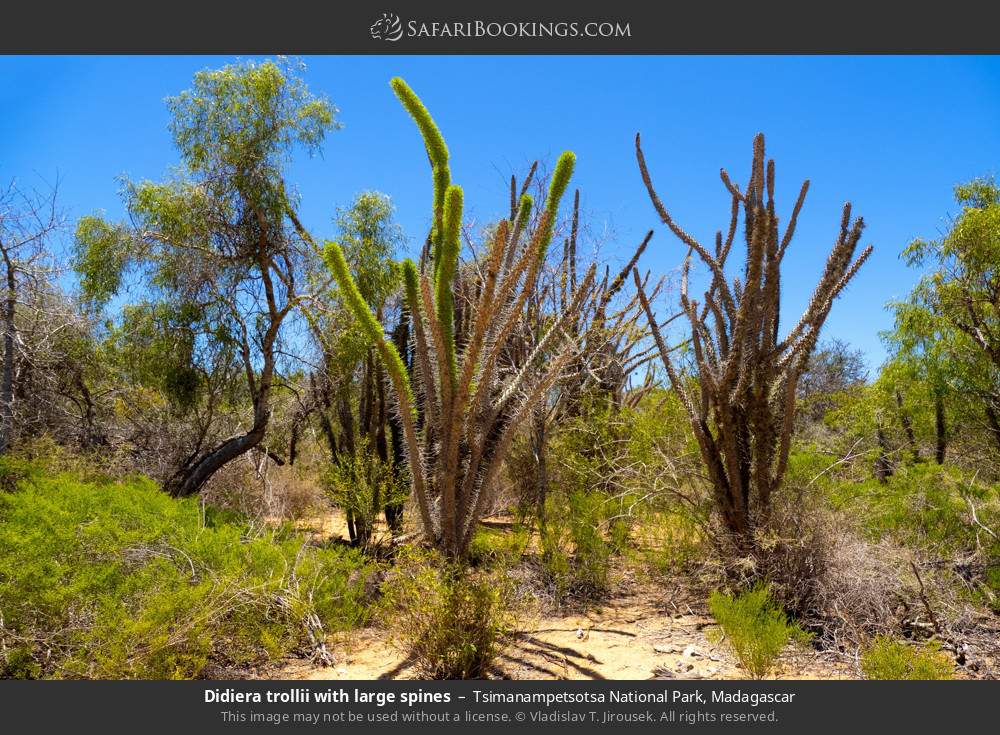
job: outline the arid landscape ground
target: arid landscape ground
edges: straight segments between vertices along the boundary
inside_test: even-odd
[[[706,609],[704,597],[679,581],[652,580],[627,569],[617,569],[614,596],[561,609],[535,599],[526,601],[517,617],[517,629],[490,674],[495,678],[569,680],[719,679],[746,679],[745,671],[717,633],[717,624]],[[375,625],[328,637],[329,664],[298,657],[256,672],[230,672],[236,676],[258,676],[283,679],[336,680],[406,679],[419,677],[405,649],[384,626]],[[791,646],[783,653],[768,679],[858,679],[858,662],[851,652],[820,651],[808,646]],[[303,524],[318,542],[347,541],[348,535],[344,515],[336,511],[307,519]],[[979,670],[960,673],[958,677],[993,677],[1000,648],[1000,638],[992,649],[984,649]],[[497,527],[507,526],[508,518],[488,518],[483,523]]]

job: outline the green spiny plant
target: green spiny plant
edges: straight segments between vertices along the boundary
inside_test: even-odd
[[[433,172],[433,225],[419,266],[409,259],[403,263],[404,295],[413,326],[413,377],[358,291],[339,245],[328,242],[324,257],[369,340],[376,346],[386,366],[398,404],[415,498],[426,534],[451,559],[463,557],[479,519],[490,507],[504,456],[518,428],[555,383],[577,351],[577,342],[566,335],[566,324],[579,312],[593,287],[595,270],[592,266],[571,303],[551,323],[531,354],[517,365],[507,364],[505,346],[523,320],[527,303],[538,282],[563,197],[575,167],[575,154],[565,151],[557,161],[542,210],[534,227],[529,226],[534,202],[523,193],[513,219],[501,220],[489,239],[485,270],[474,288],[462,289],[466,318],[461,339],[456,338],[455,296],[462,276],[458,272],[463,206],[462,188],[451,183],[447,148],[438,128],[417,95],[398,77],[390,84],[421,132]]]

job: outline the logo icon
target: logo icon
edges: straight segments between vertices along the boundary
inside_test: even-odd
[[[398,15],[390,13],[383,13],[382,17],[370,27],[370,33],[372,38],[376,40],[382,40],[392,42],[397,41],[403,36],[403,30],[401,21]]]

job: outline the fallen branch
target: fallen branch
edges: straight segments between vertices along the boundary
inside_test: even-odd
[[[914,573],[919,585],[919,596],[931,620],[934,630],[938,635],[942,635],[942,629],[937,617],[934,612],[926,595],[925,588],[916,563],[911,560],[910,565]]]

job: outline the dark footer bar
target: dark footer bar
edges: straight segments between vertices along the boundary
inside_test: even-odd
[[[680,730],[719,732],[752,728],[778,733],[940,732],[995,724],[995,704],[1000,687],[996,682],[722,682],[665,680],[608,682],[363,682],[341,681],[315,682],[260,681],[234,682],[0,682],[0,708],[6,732],[100,731],[103,735],[140,732],[185,735],[259,729],[283,732],[312,732],[345,728],[363,732],[542,732],[550,730],[657,732]]]

